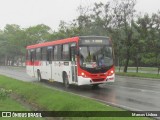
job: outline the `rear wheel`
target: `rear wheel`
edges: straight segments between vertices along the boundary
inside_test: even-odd
[[[37,73],[38,81],[42,82],[40,81],[42,81],[41,74],[39,70],[37,70]]]
[[[68,77],[66,73],[64,73],[63,76],[63,81],[65,88],[69,88],[69,82]]]

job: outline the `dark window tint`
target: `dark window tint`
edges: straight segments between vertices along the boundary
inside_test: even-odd
[[[47,48],[45,47],[43,48],[42,49],[42,59],[43,61],[47,60]]]
[[[53,56],[54,60],[58,60],[57,51],[58,53],[58,46],[54,46],[53,50],[54,48]]]
[[[62,49],[62,59],[65,60],[69,60],[69,44],[63,44]]]
[[[41,60],[41,48],[37,48],[36,51],[36,60]]]
[[[52,61],[52,54],[53,48],[54,47],[50,46],[48,47],[47,48],[47,61]]]
[[[58,59],[57,57],[58,60],[62,60],[62,45],[58,45],[58,50],[57,55]]]

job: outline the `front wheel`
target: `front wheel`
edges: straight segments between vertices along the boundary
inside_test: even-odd
[[[63,77],[63,81],[65,88],[69,88],[69,82],[68,77],[66,73],[64,73]]]

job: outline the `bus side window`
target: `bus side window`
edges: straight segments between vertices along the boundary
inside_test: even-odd
[[[46,61],[47,59],[47,49],[48,48],[44,47],[42,49],[42,61]]]
[[[62,47],[62,59],[65,60],[69,60],[69,44],[63,44]]]
[[[58,45],[54,46],[53,56],[54,60],[57,60],[58,56],[57,58],[58,46],[56,46]]]
[[[54,61],[54,46],[52,46],[52,61]]]
[[[76,43],[71,43],[70,46],[70,57],[71,61],[75,61],[75,57],[77,50],[77,48]]]
[[[62,58],[62,45],[58,45],[57,58],[59,60],[63,59]]]
[[[30,58],[31,62],[34,62],[36,53],[35,49],[31,49],[31,54],[30,55],[31,57]]]
[[[52,61],[52,51],[53,47],[52,46],[48,46],[50,47],[47,47],[47,61]]]
[[[41,48],[37,48],[36,51],[36,60],[41,60]]]

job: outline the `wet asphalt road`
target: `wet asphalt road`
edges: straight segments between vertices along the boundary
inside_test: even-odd
[[[160,111],[160,80],[136,78],[130,77],[126,77],[116,76],[116,81],[113,83],[106,84],[104,85],[100,85],[100,87],[95,89],[92,88],[92,86],[82,86],[78,87],[76,86],[72,86],[68,89],[65,89],[61,83],[54,82],[54,83],[43,82],[42,84],[48,87],[53,88],[53,87],[58,89],[63,90],[87,97],[89,97],[105,103],[123,108],[128,110],[137,111]],[[37,81],[37,80],[30,77],[26,74],[25,69],[26,68],[12,67],[4,67],[0,66],[0,74],[15,78],[20,80],[32,82],[33,81]]]
[[[0,74],[3,75],[13,78],[24,81],[33,82],[34,81],[38,81],[34,78],[32,78],[26,74],[26,70],[25,67],[13,67],[7,66],[9,67],[4,66],[0,66]]]

